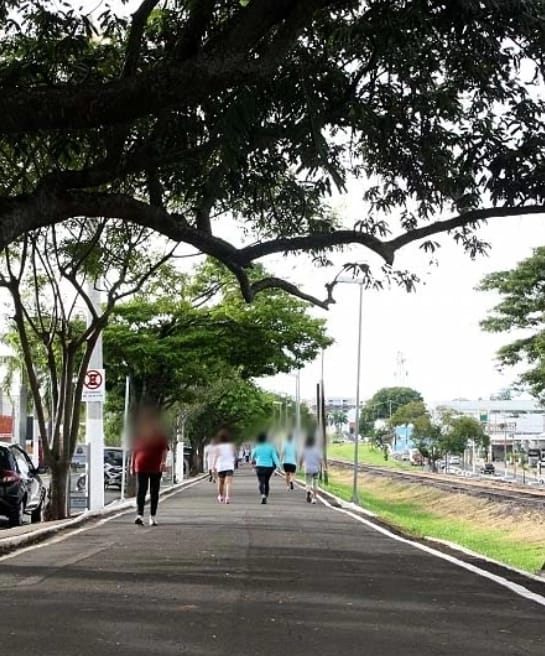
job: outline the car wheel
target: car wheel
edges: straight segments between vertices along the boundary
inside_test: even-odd
[[[21,526],[24,522],[24,504],[22,500],[12,511],[9,517],[9,526],[14,527]]]

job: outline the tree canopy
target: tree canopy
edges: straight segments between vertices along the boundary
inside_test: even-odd
[[[419,418],[428,414],[425,404],[422,400],[413,400],[403,405],[398,407],[392,416],[389,422],[392,427],[414,424]]]
[[[498,350],[498,359],[501,366],[524,365],[528,368],[519,375],[519,383],[523,386],[529,388],[536,397],[545,399],[545,246],[534,249],[532,256],[522,261],[512,270],[495,272],[485,277],[478,288],[482,291],[494,291],[500,294],[501,300],[481,323],[485,331],[495,333],[514,333],[518,335],[515,340]]]
[[[155,279],[129,301],[117,306],[104,333],[104,356],[108,366],[108,391],[122,399],[125,375],[130,375],[134,402],[153,403],[163,406],[192,402],[196,396],[204,394],[203,388],[218,383],[225,377],[243,380],[290,371],[314,359],[320,350],[332,343],[325,331],[325,322],[308,315],[308,304],[294,298],[281,290],[272,289],[259,296],[253,304],[248,305],[241,299],[233,274],[212,262],[207,262],[191,276],[179,273],[170,266],[164,266]]]
[[[474,256],[485,248],[475,229],[489,218],[543,212],[545,192],[542,155],[545,138],[543,67],[545,31],[540,0],[518,0],[511,2],[456,0],[451,2],[358,0],[135,0],[110,7],[108,3],[59,3],[54,0],[3,0],[0,9],[0,247],[27,231],[76,217],[101,217],[136,222],[220,260],[235,274],[246,300],[274,286],[306,297],[293,283],[270,276],[255,280],[247,274],[255,262],[270,254],[309,251],[319,264],[328,264],[331,251],[352,244],[361,247],[355,260],[345,266],[370,282],[384,276],[412,288],[414,275],[392,268],[396,251],[417,240],[428,253],[436,249],[435,235],[447,231]],[[365,207],[355,226],[331,211],[330,197],[336,191],[342,193],[353,180]],[[226,218],[236,221],[244,242],[226,240],[220,226]],[[382,271],[370,271],[366,258],[371,252],[383,259]],[[325,308],[332,300],[332,284],[325,299],[313,299]]]
[[[365,404],[366,408],[369,412],[369,415],[375,419],[384,419],[388,418],[399,408],[411,402],[423,401],[423,397],[418,391],[408,387],[403,387],[395,386],[393,387],[387,387],[379,389]]]

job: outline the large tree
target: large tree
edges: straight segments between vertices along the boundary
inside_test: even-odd
[[[499,293],[501,300],[489,313],[487,318],[480,325],[488,332],[509,334],[515,332],[516,339],[501,348],[498,352],[498,359],[501,366],[510,366],[521,365],[526,367],[519,377],[519,383],[530,390],[538,398],[545,400],[545,246],[534,249],[532,255],[519,263],[514,269],[492,273],[485,277],[478,288],[483,291],[493,291]]]
[[[360,0],[144,0],[120,3],[132,15],[128,17],[104,3],[83,2],[80,10],[54,0],[4,0],[0,5],[0,247],[28,230],[80,216],[132,220],[222,261],[236,275],[246,301],[264,289],[279,286],[299,294],[294,284],[269,276],[253,281],[247,274],[254,263],[269,254],[308,251],[322,264],[329,262],[329,251],[353,244],[362,248],[348,268],[373,280],[365,258],[372,252],[384,260],[383,274],[411,287],[415,278],[392,267],[396,250],[417,240],[427,252],[436,249],[435,235],[448,230],[473,256],[484,248],[475,231],[486,219],[543,212],[545,193],[542,152],[545,140],[543,66],[545,35],[541,0],[493,1],[455,0],[451,2]],[[333,215],[328,200],[335,189],[342,193],[353,180],[367,206],[355,225]],[[244,229],[230,243],[221,223],[227,216]],[[332,285],[325,300],[314,299],[325,307],[332,301]]]
[[[409,387],[396,386],[392,387],[387,387],[379,389],[365,404],[365,411],[373,420],[380,419],[388,419],[400,408],[412,402],[423,402],[423,397],[419,392]]]
[[[29,232],[0,253],[0,287],[9,293],[11,320],[4,336],[19,357],[11,359],[10,366],[21,367],[30,391],[45,460],[51,471],[51,480],[48,516],[54,519],[64,518],[68,513],[67,482],[71,461],[80,430],[83,386],[92,353],[118,302],[135,293],[172,255],[172,244],[157,243],[155,248],[150,248],[150,231],[131,224],[100,220],[77,219],[64,224]]]

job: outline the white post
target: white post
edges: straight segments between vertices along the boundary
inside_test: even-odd
[[[295,439],[297,440],[301,439],[301,410],[300,387],[300,370],[297,370],[296,377],[296,431]]]
[[[476,463],[475,461],[476,457],[475,440],[473,440],[472,443],[472,469],[473,473],[476,473]]]
[[[40,435],[39,424],[36,418],[34,418],[33,423],[33,436],[32,459],[33,465],[37,468],[40,464]]]
[[[24,383],[24,376],[22,368],[17,377],[17,382],[16,386],[17,390],[17,399],[14,410],[14,420],[12,437],[12,441],[26,451],[27,410],[27,389]]]
[[[182,415],[178,424],[175,459],[176,475],[176,483],[181,483],[184,479],[184,449],[185,427],[186,417]]]
[[[121,492],[121,500],[125,499],[126,480],[127,458],[128,434],[128,420],[130,396],[130,377],[126,375],[125,388],[124,417],[123,420],[122,445],[122,469]]]
[[[104,443],[103,420],[103,405],[102,401],[87,402],[86,429],[86,441],[89,445],[89,472],[88,476],[89,492],[89,510],[97,510],[104,507]],[[103,369],[102,334],[97,341],[90,359],[89,369]],[[88,291],[89,297],[98,314],[100,312],[100,292],[90,283]],[[88,318],[88,325],[93,320],[89,311]]]

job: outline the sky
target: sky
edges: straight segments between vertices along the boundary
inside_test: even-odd
[[[475,288],[484,275],[497,270],[509,269],[531,254],[533,248],[545,244],[545,216],[493,219],[478,233],[493,246],[487,256],[473,260],[446,235],[440,237],[441,248],[437,254],[438,266],[428,266],[428,259],[414,244],[398,254],[397,265],[418,272],[423,281],[411,295],[399,288],[364,292],[362,348],[361,398],[368,398],[380,387],[398,384],[396,354],[401,351],[406,361],[407,376],[404,382],[420,391],[429,403],[461,397],[470,399],[485,398],[514,382],[517,374],[511,368],[501,373],[496,368],[495,355],[498,348],[509,341],[509,336],[484,333],[478,324],[500,298],[494,293],[477,292]],[[339,285],[335,293],[337,303],[327,312],[317,309],[312,312],[327,319],[328,331],[335,341],[324,355],[324,376],[326,396],[355,398],[359,291],[356,285]],[[320,271],[301,258],[289,257],[268,263],[278,273],[283,273],[306,290],[323,296],[322,287],[332,272]],[[301,373],[301,392],[304,399],[313,399],[321,368],[320,361],[305,366]],[[294,394],[295,383],[292,376],[275,376],[260,381],[265,387],[277,392]],[[358,206],[357,196],[353,195],[343,199],[343,206]],[[340,262],[351,257],[336,258]]]
[[[438,266],[428,267],[428,257],[413,244],[398,254],[396,265],[416,272],[424,279],[415,292],[409,295],[399,287],[378,292],[366,291],[364,296],[361,395],[365,399],[380,387],[396,384],[396,359],[398,351],[404,355],[408,374],[405,382],[419,390],[429,402],[457,398],[484,398],[513,382],[516,373],[511,370],[501,373],[496,370],[495,351],[510,338],[503,335],[489,335],[480,330],[479,322],[498,299],[494,294],[478,292],[474,289],[485,274],[498,270],[513,268],[517,262],[531,254],[532,248],[545,244],[545,216],[491,220],[479,233],[493,245],[489,255],[473,261],[446,235],[439,238],[442,247],[438,254]],[[336,341],[324,355],[324,377],[327,397],[355,397],[358,311],[358,289],[356,285],[339,285],[336,291],[336,303],[328,312],[313,308],[313,314],[326,318],[328,333]],[[285,276],[309,292],[323,297],[325,284],[336,270],[317,270],[307,258],[299,256],[275,256],[262,261],[274,274]],[[363,210],[359,200],[361,192],[353,184],[347,195],[334,199],[333,205],[348,226]],[[320,375],[320,359],[304,368],[301,373],[302,398],[313,399]],[[295,385],[294,376],[284,375],[259,380],[261,384],[272,391],[294,394]],[[71,4],[99,12],[107,3],[119,10],[122,1],[80,0]],[[334,258],[337,265],[356,257],[360,261],[365,259],[365,250],[359,249]],[[233,225],[218,227],[219,234],[237,242],[239,237]],[[131,13],[141,2],[130,0],[123,7],[122,12]]]

